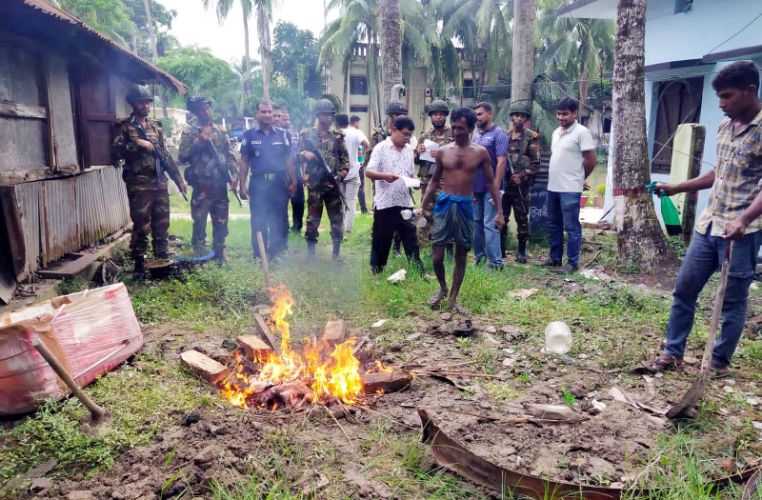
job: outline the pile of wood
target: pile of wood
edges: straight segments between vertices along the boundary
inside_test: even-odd
[[[315,394],[305,381],[299,380],[277,384],[265,381],[250,382],[237,376],[241,371],[251,380],[255,380],[259,369],[254,360],[265,360],[271,353],[280,354],[280,347],[275,341],[265,321],[260,315],[256,313],[254,324],[256,334],[239,336],[236,340],[238,347],[237,352],[231,360],[231,368],[194,349],[181,353],[181,362],[185,367],[221,389],[232,389],[245,394],[245,407],[267,408],[271,410],[284,408],[297,409],[307,404],[317,403],[317,399]],[[374,366],[363,375],[365,393],[378,395],[383,393],[399,391],[408,387],[412,381],[412,374],[399,369],[385,369]],[[348,327],[342,319],[327,322],[322,340],[331,347],[340,344],[349,338]]]

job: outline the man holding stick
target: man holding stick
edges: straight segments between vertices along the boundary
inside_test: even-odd
[[[437,154],[434,174],[422,202],[422,210],[428,215],[435,194],[442,180],[442,190],[437,197],[433,210],[433,227],[431,239],[432,249],[432,262],[440,287],[439,291],[430,298],[428,303],[433,308],[437,308],[446,297],[450,307],[459,314],[468,315],[468,310],[457,302],[458,293],[465,275],[467,255],[473,244],[473,220],[472,187],[476,171],[481,171],[485,178],[486,184],[496,208],[495,225],[498,231],[504,226],[504,220],[500,198],[492,169],[492,161],[488,152],[484,147],[471,142],[471,136],[476,123],[476,117],[473,111],[467,108],[458,108],[451,114],[451,128],[454,142],[442,147]],[[444,262],[445,246],[455,242],[455,265],[452,288],[448,291],[445,275]]]

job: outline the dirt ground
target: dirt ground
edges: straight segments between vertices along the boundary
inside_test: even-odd
[[[523,342],[524,332],[518,327],[504,326],[497,330],[487,318],[474,318],[470,340],[457,340],[460,319],[443,312],[437,321],[414,320],[415,327],[402,341],[382,346],[374,341],[374,331],[352,331],[358,337],[365,340],[363,357],[402,367],[418,374],[410,388],[351,409],[351,415],[339,414],[336,422],[321,405],[294,413],[241,410],[220,403],[213,409],[176,416],[177,423],[163,431],[151,445],[128,450],[110,470],[92,478],[75,477],[61,485],[61,494],[70,498],[109,498],[124,499],[204,496],[213,481],[236,482],[258,471],[266,475],[272,456],[285,461],[283,480],[300,486],[304,495],[330,498],[344,495],[373,498],[396,498],[398,494],[366,471],[366,466],[374,457],[374,434],[380,425],[398,440],[417,439],[421,423],[416,410],[423,407],[444,424],[442,429],[475,453],[499,465],[521,472],[574,482],[625,487],[647,474],[648,464],[655,460],[656,435],[671,425],[660,413],[676,401],[693,380],[690,370],[675,377],[643,377],[601,367],[605,352],[558,356],[538,352],[536,344]],[[179,353],[192,346],[222,360],[230,351],[211,332],[190,345],[177,341],[184,335],[167,326],[146,331],[146,349],[161,354],[167,361],[178,362]],[[707,436],[706,455],[713,457],[717,478],[736,468],[755,463],[762,450],[759,444],[732,458],[732,466],[726,463],[737,435],[718,429],[718,434]],[[528,413],[521,403],[543,403],[568,406],[582,421],[557,425],[509,424],[504,419]],[[740,376],[711,385],[711,399],[731,392],[747,399],[762,399],[758,383]],[[316,462],[306,469],[292,459],[273,435],[297,436],[302,445],[301,456],[317,457],[331,448],[334,464]],[[759,404],[751,410],[726,406],[718,410],[730,428],[741,429],[745,420],[762,420]],[[475,372],[474,354],[482,346],[498,354],[500,369],[494,373]],[[532,375],[518,386],[502,382],[523,373]],[[424,373],[434,368],[450,371],[447,376],[434,378]],[[686,359],[695,366],[701,353],[691,351]],[[560,281],[552,285],[575,288],[579,283]],[[631,402],[618,402],[612,395],[625,394]],[[606,405],[599,413],[593,408],[592,401]],[[429,468],[437,467],[429,457]]]

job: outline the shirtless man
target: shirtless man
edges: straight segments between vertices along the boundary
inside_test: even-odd
[[[490,156],[485,148],[470,141],[477,120],[473,110],[466,108],[458,108],[451,114],[451,129],[454,142],[440,148],[436,157],[435,171],[422,202],[422,211],[429,217],[432,201],[443,178],[442,190],[437,197],[433,210],[433,225],[431,238],[432,250],[432,262],[440,287],[439,291],[430,298],[428,303],[433,308],[437,308],[446,297],[450,307],[459,314],[468,315],[468,310],[457,302],[458,293],[464,278],[467,260],[467,254],[473,244],[473,220],[472,187],[474,177],[478,169],[482,169],[488,184],[493,203],[498,208],[495,220],[496,229],[500,230],[505,224],[497,186],[495,185]],[[445,246],[455,241],[455,264],[452,287],[448,293],[444,264]]]

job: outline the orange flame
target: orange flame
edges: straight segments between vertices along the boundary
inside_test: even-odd
[[[236,352],[236,370],[221,384],[220,392],[232,405],[243,408],[250,406],[249,398],[269,386],[301,380],[314,392],[312,400],[330,400],[337,399],[346,404],[356,403],[363,392],[363,381],[360,372],[360,362],[354,355],[355,339],[350,339],[332,349],[326,341],[316,342],[307,341],[302,352],[294,351],[291,347],[290,325],[286,318],[293,314],[294,299],[287,288],[282,285],[270,290],[274,301],[270,314],[270,319],[275,331],[281,338],[281,356],[271,351],[266,353],[261,359],[252,359],[258,369],[258,374],[247,375],[243,358]]]

